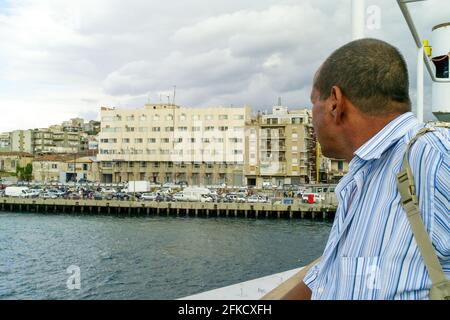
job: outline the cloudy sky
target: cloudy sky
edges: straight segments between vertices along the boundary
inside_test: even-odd
[[[281,95],[284,105],[291,107],[308,107],[312,76],[321,63],[334,49],[351,40],[350,0],[212,0],[125,0],[0,0],[0,131],[48,126],[78,116],[95,120],[102,105],[126,108],[140,107],[148,101],[157,102],[173,99],[173,86],[177,88],[176,103],[183,106],[199,107],[206,106],[250,105],[255,110],[269,109]],[[414,43],[395,0],[366,0],[367,6],[376,5],[381,11],[379,28],[366,29],[366,36],[383,39],[399,47],[407,59],[410,68],[412,98],[415,99],[416,51]],[[422,3],[411,3],[412,13],[423,36],[430,38],[432,25],[448,21],[450,14],[449,0],[429,0]],[[429,110],[430,84],[427,80],[426,95]]]

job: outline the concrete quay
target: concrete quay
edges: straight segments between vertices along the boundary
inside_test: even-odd
[[[296,204],[290,205],[276,204],[230,203],[211,203],[189,202],[156,202],[152,201],[144,202],[131,201],[87,200],[41,199],[0,198],[0,211],[5,212],[19,212],[30,213],[103,215],[138,216],[168,216],[191,217],[233,217],[252,218],[299,219],[317,219],[324,220],[333,219],[336,211],[336,206],[327,204]]]

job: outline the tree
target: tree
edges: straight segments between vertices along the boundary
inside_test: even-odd
[[[17,163],[16,170],[16,175],[20,180],[25,181],[31,181],[33,176],[32,173],[33,173],[33,169],[32,164],[28,164],[24,167],[20,167],[19,163],[18,165]]]
[[[24,170],[23,176],[24,180],[28,181],[28,182],[32,180],[33,172],[33,167],[31,163],[27,164]]]

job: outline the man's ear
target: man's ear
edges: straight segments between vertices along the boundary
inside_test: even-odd
[[[331,104],[330,109],[332,117],[334,120],[336,124],[338,124],[342,122],[343,114],[344,116],[345,106],[345,99],[341,89],[337,86],[333,86],[331,90],[330,100]]]

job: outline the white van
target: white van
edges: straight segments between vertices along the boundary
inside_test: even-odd
[[[27,197],[30,191],[28,187],[7,187],[5,190],[5,196],[10,197]]]
[[[210,202],[210,198],[205,196],[211,195],[211,191],[207,188],[195,187],[188,187],[183,190],[183,197],[185,201],[191,201]]]

